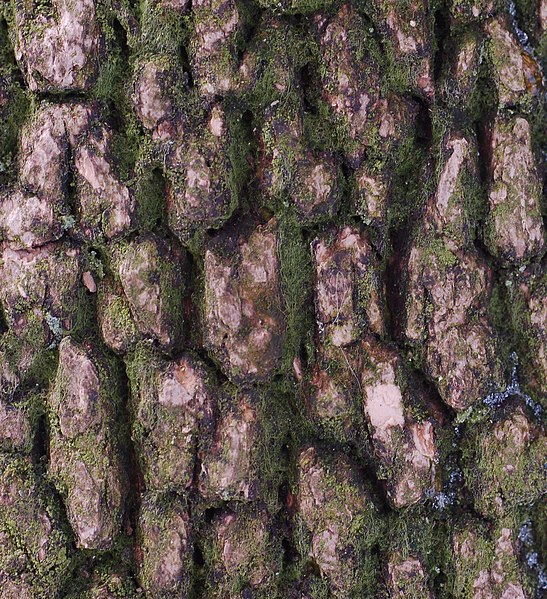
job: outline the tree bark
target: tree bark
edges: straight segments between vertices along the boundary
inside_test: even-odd
[[[546,544],[547,272],[543,187],[545,140],[543,59],[547,10],[544,0],[430,0],[138,0],[8,0],[0,10],[0,598],[348,599],[352,598],[531,599],[547,593]]]

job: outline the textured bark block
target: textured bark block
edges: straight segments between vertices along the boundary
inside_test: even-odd
[[[490,294],[490,280],[486,265],[482,259],[472,253],[452,252],[442,240],[437,245],[423,250],[413,248],[407,265],[409,274],[409,295],[407,315],[406,337],[422,346],[421,353],[425,362],[425,371],[435,385],[443,400],[456,410],[464,410],[494,387],[503,385],[503,375],[497,352],[495,335],[484,309],[484,304]],[[425,320],[426,309],[431,315]]]
[[[504,523],[495,526],[492,534],[488,535],[482,526],[477,522],[469,522],[457,528],[452,537],[452,545],[455,573],[453,591],[455,595],[464,599],[527,599],[528,595],[525,591],[522,584],[522,575],[520,571],[518,562],[515,531]]]
[[[527,120],[519,117],[499,117],[494,121],[488,140],[489,204],[489,217],[486,225],[485,240],[490,252],[504,263],[519,265],[525,263],[534,257],[542,255],[545,249],[545,230],[540,206],[541,186],[532,146],[530,126]]]
[[[471,225],[472,212],[478,208],[473,203],[477,203],[479,172],[477,160],[478,151],[475,138],[470,134],[457,131],[451,131],[446,134],[441,143],[440,169],[434,194],[429,198],[425,211],[423,222],[424,233],[432,231],[446,238],[448,247],[465,249],[469,245],[474,235]]]
[[[503,414],[492,424],[479,423],[467,431],[463,447],[465,457],[464,470],[466,481],[474,500],[475,509],[481,514],[500,517],[519,505],[529,505],[540,499],[547,483],[547,478],[543,464],[543,458],[547,450],[547,437],[541,424],[535,422],[524,407],[518,404],[507,406]]]
[[[132,100],[136,114],[144,127],[152,133],[152,138],[157,141],[183,137],[186,127],[186,119],[179,106],[180,100],[177,96],[186,87],[187,77],[178,63],[169,55],[159,55],[136,64]]]
[[[191,585],[193,538],[187,508],[182,500],[175,495],[166,495],[156,499],[152,496],[145,496],[142,502],[139,517],[137,533],[137,553],[139,565],[139,582],[148,595],[164,599],[186,599]]]
[[[222,500],[249,501],[257,498],[261,476],[261,445],[267,442],[263,437],[261,413],[257,394],[245,390],[232,395],[224,394],[219,400],[219,412],[214,436],[204,442],[200,451],[201,467],[198,484],[200,492],[207,500]]]
[[[484,43],[479,35],[473,32],[466,32],[450,42],[450,59],[445,71],[442,75],[437,89],[439,98],[452,108],[459,117],[467,118],[464,108],[468,103],[477,86],[481,61],[481,56],[484,51]]]
[[[330,107],[345,136],[345,158],[353,167],[357,167],[363,159],[365,148],[368,144],[368,136],[370,112],[375,103],[379,100],[380,88],[380,78],[379,67],[368,47],[371,43],[364,33],[366,28],[358,12],[348,4],[344,4],[333,18],[329,20],[321,15],[315,16],[315,25],[317,29],[321,59],[320,69],[323,99]]]
[[[15,51],[16,57],[22,69],[29,87],[33,91],[80,91],[87,90],[97,77],[99,61],[103,48],[102,34],[94,0],[50,0],[39,4],[25,0],[16,4],[16,26],[17,34]]]
[[[61,342],[59,350],[59,364],[53,389],[48,398],[51,430],[49,474],[65,500],[69,519],[75,534],[79,547],[104,550],[111,548],[120,530],[128,484],[123,457],[120,426],[120,403],[117,374],[93,347],[77,344],[68,337]]]
[[[391,192],[390,177],[386,171],[378,172],[374,169],[365,161],[355,172],[355,179],[353,191],[352,201],[355,211],[362,219],[365,224],[383,232],[384,232],[387,225],[387,221],[388,209],[391,196]]]
[[[184,283],[183,275],[185,271],[186,261],[185,253],[171,242],[154,234],[148,234],[137,237],[129,243],[116,248],[114,252],[115,269],[130,308],[131,314],[140,332],[145,336],[156,340],[162,349],[171,350],[180,343],[183,327],[182,306]]]
[[[487,265],[470,244],[472,238],[469,226],[467,196],[475,193],[476,170],[472,158],[472,145],[463,135],[451,134],[442,143],[446,158],[438,180],[436,191],[429,199],[417,230],[415,240],[403,262],[402,273],[406,280],[404,332],[407,339],[415,344],[420,356],[424,361],[424,371],[436,386],[443,400],[457,410],[465,409],[494,386],[503,386],[503,375],[497,352],[497,340],[486,310],[491,293],[491,273]]]
[[[40,203],[30,195],[25,201],[31,203],[27,210],[49,210],[46,214],[36,213],[47,227],[50,238],[58,237],[75,223],[70,224],[69,191],[68,185],[69,171],[73,168],[76,201],[75,216],[84,236],[94,239],[104,236],[111,238],[129,231],[135,225],[136,209],[133,193],[118,177],[112,152],[112,130],[98,121],[98,105],[90,103],[69,103],[58,105],[43,103],[38,110],[32,122],[24,129],[21,137],[20,170],[20,181],[23,188],[40,199]]]
[[[242,19],[236,3],[232,0],[199,0],[192,3],[192,11],[194,18],[195,27],[190,46],[190,61],[199,91],[206,98],[211,99],[216,95],[223,95],[237,88],[239,75],[236,45]]]
[[[351,200],[351,208],[362,220],[367,225],[372,227],[371,238],[380,249],[385,251],[387,231],[389,225],[392,194],[397,171],[412,152],[419,151],[415,147],[416,125],[419,112],[419,104],[414,100],[399,94],[390,93],[379,99],[370,109],[367,129],[367,157],[356,170],[352,179]]]
[[[435,97],[435,90],[433,78],[432,53],[432,36],[431,15],[428,3],[423,0],[416,2],[399,2],[392,0],[385,2],[375,0],[373,3],[374,13],[371,15],[377,28],[381,31],[388,45],[391,61],[395,68],[400,68],[409,85],[427,101],[432,102]]]
[[[22,130],[19,157],[19,176],[20,186],[4,191],[0,198],[0,236],[9,241],[13,249],[23,249],[40,246],[60,238],[70,222],[70,209],[66,196],[66,183],[68,172],[67,158],[69,149],[69,138],[73,140],[81,133],[91,117],[92,109],[79,104],[67,104],[59,106],[42,103],[32,119]]]
[[[384,296],[376,258],[366,234],[348,226],[328,233],[312,242],[312,249],[315,265],[315,308],[317,331],[317,357],[309,372],[303,372],[300,358],[295,359],[293,366],[296,378],[303,386],[305,406],[308,417],[322,429],[323,434],[343,442],[359,443],[364,434],[364,425],[360,395],[360,375],[362,367],[362,352],[357,344],[367,329],[381,335],[385,333],[384,312]]]
[[[75,145],[80,137],[97,118],[98,105],[73,102],[62,104],[45,103],[40,104],[32,119],[23,129],[21,135],[21,146],[19,156],[19,177],[22,187],[31,193],[53,200],[65,199],[67,177],[69,149]]]
[[[517,38],[511,30],[506,17],[500,16],[488,21],[485,25],[485,31],[489,40],[488,47],[493,69],[493,77],[498,95],[498,104],[500,108],[514,107],[521,104],[530,105],[540,92],[542,85],[542,79],[540,67],[529,53],[522,47]]]
[[[362,356],[358,346],[344,347],[320,348],[315,363],[309,372],[304,372],[299,357],[293,363],[293,369],[297,380],[302,386],[304,405],[306,416],[318,429],[322,436],[344,443],[360,445],[365,437],[365,426],[360,399],[360,384],[359,375],[362,365]]]
[[[261,186],[264,192],[272,199],[279,199],[287,195],[294,206],[302,222],[310,222],[335,213],[340,203],[340,190],[338,184],[338,169],[333,155],[323,151],[315,156],[308,147],[304,138],[302,116],[297,106],[289,107],[274,101],[266,111],[261,133],[260,144],[262,151],[260,168]]]
[[[421,500],[427,490],[433,486],[437,456],[434,427],[432,419],[416,420],[411,414],[412,402],[419,406],[419,399],[411,397],[401,360],[396,352],[375,341],[366,339],[360,347],[364,355],[364,364],[361,379],[364,411],[371,430],[372,441],[377,460],[377,474],[380,480],[385,479],[389,501],[397,508],[413,504]]]
[[[19,189],[8,192],[0,193],[0,238],[8,242],[11,248],[16,250],[37,247],[59,239],[63,235],[64,231],[62,220],[63,213],[58,204],[45,198],[27,194]]]
[[[433,596],[428,587],[428,578],[423,563],[417,558],[412,556],[404,557],[401,554],[393,553],[388,556],[387,567],[387,586],[389,593],[389,597],[394,599],[398,597],[409,599],[432,599]]]
[[[192,483],[195,463],[198,448],[212,432],[211,428],[216,391],[208,373],[199,361],[189,356],[183,356],[175,361],[166,361],[144,347],[140,347],[128,365],[132,391],[133,435],[147,490],[185,492]]]
[[[29,341],[35,346],[44,347],[53,342],[58,342],[64,332],[71,329],[78,306],[75,300],[80,283],[80,253],[78,248],[68,244],[55,243],[30,250],[14,250],[4,245],[0,262],[0,277],[4,283],[0,290],[0,298],[9,327],[18,338]],[[32,327],[35,322],[38,326]]]
[[[78,221],[84,236],[94,239],[103,235],[108,239],[127,233],[135,226],[136,206],[133,192],[121,182],[115,171],[112,149],[112,133],[109,128],[99,125],[90,129],[73,150],[74,164],[77,172],[76,179],[78,201],[77,212]]]
[[[136,114],[145,128],[151,132],[155,151],[161,159],[161,165],[166,181],[165,189],[168,225],[184,244],[196,231],[219,227],[229,218],[237,204],[240,184],[229,155],[234,151],[234,127],[228,125],[224,107],[217,103],[198,117],[192,118],[185,103],[190,101],[190,91],[187,86],[188,77],[174,58],[167,55],[158,55],[152,59],[138,64],[136,68],[134,90],[132,98]],[[238,147],[237,152],[246,150]]]
[[[138,329],[131,312],[131,306],[120,284],[110,278],[105,278],[99,283],[97,302],[97,314],[102,338],[106,345],[116,353],[124,354],[134,347],[138,341],[142,339],[143,335]]]
[[[229,156],[231,145],[231,134],[224,109],[221,104],[214,104],[204,121],[199,123],[193,128],[194,132],[179,139],[169,146],[166,152],[164,162],[166,182],[168,224],[170,228],[184,244],[195,231],[220,227],[231,215],[237,204],[238,182]],[[244,151],[241,147],[236,151]]]
[[[315,260],[316,278],[316,312],[323,344],[339,347],[351,344],[361,336],[364,326],[379,336],[385,334],[383,288],[376,258],[365,234],[348,226],[337,232],[334,238],[321,238],[314,241],[312,245]]]
[[[281,540],[276,525],[266,510],[259,506],[250,505],[234,510],[223,510],[214,517],[208,533],[209,546],[206,551],[208,570],[207,593],[216,599],[259,599],[277,596],[276,591],[277,581],[282,565],[282,557]]]
[[[31,451],[34,439],[34,424],[24,405],[9,401],[9,397],[6,389],[2,387],[2,383],[0,380],[0,451],[9,452],[14,451],[24,453],[28,453]]]
[[[370,560],[370,547],[377,541],[381,526],[378,510],[364,484],[362,473],[342,454],[332,454],[328,457],[313,447],[305,447],[300,453],[298,463],[298,480],[296,497],[297,513],[307,532],[307,544],[308,557],[328,580],[334,597],[359,596],[359,593],[374,592],[374,570]]]
[[[276,222],[272,220],[265,225],[257,227],[254,231],[248,232],[233,230],[221,235],[211,243],[205,254],[205,290],[203,324],[204,328],[204,343],[211,355],[219,362],[224,373],[235,382],[267,380],[279,366],[285,329],[280,284],[280,267],[277,251],[278,235]]]
[[[33,470],[29,460],[0,454],[0,591],[3,597],[15,597],[16,590],[32,598],[51,594],[55,597],[69,570],[70,537],[61,525],[59,507]]]
[[[522,268],[508,280],[509,298],[509,308],[514,328],[521,336],[521,351],[520,355],[523,367],[524,382],[534,395],[537,400],[547,396],[547,274],[545,270],[533,265],[521,272]]]

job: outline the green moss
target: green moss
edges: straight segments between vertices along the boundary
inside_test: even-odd
[[[16,160],[17,146],[20,130],[31,109],[33,98],[20,84],[17,77],[17,68],[6,21],[2,20],[2,11],[9,11],[0,7],[0,93],[7,93],[7,105],[0,107],[0,184],[14,182],[16,175]]]
[[[417,559],[422,563],[428,587],[440,598],[450,597],[447,581],[452,575],[452,550],[449,543],[450,529],[453,523],[449,520],[422,505],[418,505],[391,512],[388,517],[385,533],[380,542],[381,552],[398,554],[404,559],[410,558]]]
[[[0,455],[0,485],[5,489],[13,490],[20,497],[24,497],[25,501],[4,502],[0,507],[0,531],[4,533],[8,542],[7,553],[15,556],[18,550],[22,559],[18,568],[40,596],[44,593],[55,595],[71,569],[70,541],[71,537],[67,527],[63,524],[60,506],[48,487],[37,474],[28,459],[24,458]],[[0,563],[2,559],[3,549],[0,547]],[[48,542],[44,544],[44,533]]]
[[[428,177],[423,167],[425,156],[424,148],[416,145],[415,140],[410,137],[403,140],[395,156],[394,177],[392,188],[393,192],[387,215],[390,230],[397,230],[409,223],[417,216],[419,210],[432,187],[432,178]]]
[[[278,575],[282,567],[282,550],[279,529],[275,521],[263,508],[260,504],[243,504],[219,512],[210,525],[204,532],[203,552],[206,564],[205,573],[205,587],[210,596],[219,599],[228,596],[237,596],[246,589],[252,589],[252,596],[258,599],[278,598]],[[230,543],[224,543],[229,538]]]
[[[453,533],[460,547],[466,542],[469,546],[470,555],[467,558],[459,554],[454,555],[454,571],[450,573],[448,580],[454,596],[469,599],[473,598],[474,592],[474,584],[481,572],[488,571],[494,557],[493,548],[488,539],[487,532],[483,524],[474,520],[472,523],[456,526]]]
[[[229,134],[229,145],[227,149],[227,153],[231,167],[227,174],[227,183],[231,194],[230,207],[223,215],[221,225],[230,217],[237,206],[241,203],[242,195],[251,175],[251,152],[256,150],[254,138],[243,120],[243,116],[240,110],[233,107],[228,106],[226,117],[227,127]]]
[[[545,484],[545,476],[542,463],[542,455],[545,451],[545,438],[534,439],[533,430],[527,432],[527,427],[533,429],[534,425],[528,416],[522,416],[519,410],[514,413],[508,413],[503,420],[499,421],[495,426],[478,423],[468,428],[462,447],[464,470],[467,484],[473,495],[476,509],[485,515],[509,512],[519,506],[532,504],[540,497]],[[525,437],[522,446],[518,445],[520,436]]]
[[[283,0],[280,2],[276,0],[258,0],[260,6],[266,9],[269,9],[275,12],[279,12],[290,15],[303,15],[315,12],[322,9],[329,9],[334,2],[334,0]]]
[[[429,239],[425,244],[428,252],[425,258],[427,264],[428,260],[431,265],[436,265],[443,269],[449,269],[455,266],[458,261],[457,257],[450,251],[443,240],[438,237]]]
[[[168,53],[177,54],[181,44],[187,42],[189,38],[189,26],[192,18],[188,15],[181,16],[179,11],[167,9],[163,10],[157,7],[157,3],[153,0],[138,0],[138,6],[140,10],[141,21],[141,30],[140,43],[135,47],[136,54],[159,54]]]
[[[36,387],[42,388],[47,386],[54,377],[57,367],[58,353],[53,349],[41,349],[43,336],[43,324],[38,319],[29,321],[27,329],[28,339],[20,339],[11,332],[7,332],[0,336],[0,352],[6,360],[12,370],[17,373],[20,378],[20,386],[24,389]]]
[[[299,104],[299,92],[294,86],[294,81],[297,73],[310,59],[310,43],[301,28],[273,18],[264,18],[249,48],[250,55],[256,60],[255,75],[256,79],[244,95],[244,99],[258,118],[266,108],[276,101],[287,107]]]
[[[165,212],[165,181],[161,173],[160,169],[156,168],[144,161],[137,165],[137,181],[135,185],[135,198],[137,206],[137,212],[141,230],[148,231],[153,231],[164,227],[166,219]]]
[[[278,246],[282,288],[285,308],[286,332],[283,350],[282,367],[287,372],[291,371],[293,359],[299,354],[303,344],[306,349],[309,357],[313,357],[314,347],[312,336],[313,322],[312,299],[312,289],[313,271],[311,255],[311,251],[298,224],[296,216],[287,211],[280,221],[279,226],[279,241]]]

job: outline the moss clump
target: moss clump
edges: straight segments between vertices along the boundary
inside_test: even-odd
[[[294,15],[304,15],[313,13],[319,10],[327,10],[334,4],[334,0],[259,0],[259,5],[265,9],[269,9],[276,13],[279,12],[283,14]]]
[[[485,516],[508,513],[520,506],[533,504],[541,495],[547,482],[542,462],[547,446],[547,441],[524,407],[508,405],[499,420],[485,427],[485,423],[479,423],[469,426],[466,432],[462,446],[464,473],[467,484],[473,496],[475,508]]]
[[[302,569],[314,562],[328,581],[333,593],[353,599],[374,595],[377,589],[377,554],[372,550],[384,533],[384,520],[370,490],[364,480],[359,468],[342,454],[325,451],[308,446],[301,451],[299,459],[299,471],[295,482],[297,513],[295,517],[293,533],[296,549],[299,554]]]
[[[101,352],[89,344],[77,344],[70,338],[65,338],[60,345],[60,361],[54,385],[48,397],[48,411],[50,431],[50,453],[49,476],[65,500],[70,521],[77,538],[78,547],[100,550],[110,549],[120,531],[128,482],[123,454],[128,432],[121,401],[121,375],[120,364],[116,359]]]
[[[206,565],[205,587],[210,596],[219,599],[228,596],[250,593],[258,599],[278,598],[278,576],[282,568],[282,551],[280,529],[276,522],[260,504],[255,504],[234,506],[218,512],[213,519],[204,536],[203,552]]]
[[[299,353],[304,345],[310,358],[313,358],[314,348],[312,337],[313,326],[312,297],[313,268],[310,248],[297,221],[297,217],[290,212],[286,212],[279,225],[279,241],[278,246],[280,265],[281,282],[284,300],[286,327],[286,332],[283,350],[282,367],[288,373],[292,368],[293,360]]]
[[[3,502],[0,506],[0,534],[4,540],[0,547],[0,569],[28,582],[38,596],[55,595],[71,570],[70,551],[71,536],[63,522],[61,509],[51,490],[37,474],[27,458],[6,456],[0,453],[0,494],[9,497],[25,497],[24,501]]]

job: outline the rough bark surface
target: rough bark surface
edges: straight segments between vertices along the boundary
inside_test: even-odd
[[[0,599],[534,599],[547,596],[546,424],[547,394],[547,240],[544,189],[546,0],[5,0],[0,8]]]

